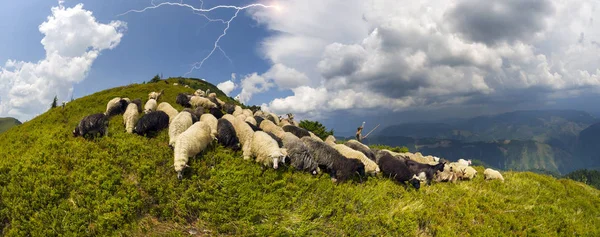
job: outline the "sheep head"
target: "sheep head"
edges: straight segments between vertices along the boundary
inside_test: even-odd
[[[418,190],[420,189],[420,182],[421,184],[419,177],[417,175],[413,175],[413,176],[409,181],[414,188]]]
[[[80,135],[80,133],[79,126],[77,126],[72,132],[74,137],[76,137]]]

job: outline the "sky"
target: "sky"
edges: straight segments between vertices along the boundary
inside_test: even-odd
[[[600,31],[598,15],[600,0],[563,0],[431,0],[415,1],[393,0],[249,0],[177,1],[145,0],[63,1],[30,0],[6,2],[0,11],[0,83],[0,117],[11,116],[26,121],[47,110],[55,95],[61,101],[84,96],[108,88],[147,81],[156,74],[202,78],[242,101],[279,114],[294,113],[298,119],[317,119],[342,135],[351,134],[363,121],[367,121],[366,130],[378,124],[386,125],[404,122],[427,121],[492,114],[524,109],[577,109],[600,115],[596,102],[600,97]],[[259,3],[240,10],[226,8],[204,11],[222,4],[241,7]]]

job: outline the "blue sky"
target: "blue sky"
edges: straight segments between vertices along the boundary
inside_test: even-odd
[[[203,78],[215,85],[230,80],[232,73],[237,74],[231,96],[240,95],[242,102],[260,105],[265,109],[282,114],[293,112],[300,118],[317,119],[338,131],[349,135],[360,122],[388,124],[500,113],[520,109],[582,109],[597,115],[600,111],[595,105],[600,91],[600,28],[595,18],[600,3],[581,0],[565,3],[553,0],[518,1],[432,0],[424,1],[362,0],[261,0],[263,4],[278,7],[268,9],[257,7],[241,11],[219,44],[232,61],[217,50],[201,68],[192,72],[189,77]],[[225,25],[219,22],[209,22],[186,7],[164,6],[139,13],[120,14],[129,10],[152,6],[149,0],[121,1],[66,0],[60,7],[58,1],[7,1],[0,10],[0,74],[0,116],[13,116],[25,121],[44,111],[54,95],[80,97],[105,89],[148,80],[158,73],[168,76],[181,76],[208,54]],[[202,8],[207,9],[217,4],[244,6],[258,1],[207,1]],[[212,18],[229,19],[235,10],[222,9],[207,14]],[[182,1],[199,9],[201,1]],[[68,43],[59,40],[70,35],[77,36]]]

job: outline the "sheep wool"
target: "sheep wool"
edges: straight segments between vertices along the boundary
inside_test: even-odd
[[[193,121],[192,114],[186,111],[182,111],[177,115],[169,125],[169,146],[174,146],[177,138],[180,134],[187,130],[191,125],[192,127]]]
[[[502,181],[503,183],[504,181],[504,179],[502,175],[499,171],[489,168],[486,168],[484,171],[484,176],[485,180],[490,180],[497,179]]]
[[[251,152],[252,156],[256,158],[255,161],[264,165],[265,166],[271,166],[277,170],[279,162],[283,162],[285,157],[278,145],[277,142],[266,133],[261,131],[256,131],[253,135],[251,143]]]
[[[477,172],[473,167],[469,166],[464,166],[460,167],[459,165],[459,169],[458,167],[460,173],[459,178],[463,179],[464,180],[471,180],[476,177],[477,173]]]
[[[234,110],[232,114],[236,117],[242,114],[243,114],[243,109],[239,106],[236,105],[234,108]]]
[[[127,133],[132,133],[135,126],[139,118],[139,116],[138,105],[134,103],[130,103],[127,107],[127,108],[123,116],[125,127]]]
[[[236,132],[236,134],[239,140],[242,145],[242,149],[243,157],[246,160],[250,159],[251,155],[251,142],[254,132],[250,126],[244,121],[240,119],[236,118],[234,118],[232,123]]]
[[[145,104],[144,109],[144,113],[147,114],[151,112],[156,110],[157,106],[157,101],[154,99],[149,99]]]
[[[217,129],[218,121],[216,117],[215,117],[211,114],[204,114],[200,117],[200,121],[203,122],[207,123],[210,127],[212,132],[212,135],[216,137],[218,132]]]
[[[290,159],[291,166],[297,170],[311,172],[314,176],[319,172],[318,163],[314,159],[309,151],[308,147],[297,137],[290,133],[286,132],[283,136],[282,140],[283,146],[286,149],[287,155]]]
[[[206,109],[215,108],[217,107],[216,104],[215,104],[208,99],[203,97],[197,96],[192,96],[190,99],[189,103],[195,108],[200,107],[202,107]]]
[[[373,161],[368,158],[362,153],[342,144],[335,144],[331,147],[333,147],[342,154],[346,158],[359,160],[364,164],[366,172],[375,175],[380,172],[380,169],[378,165]]]
[[[471,165],[472,161],[471,163],[471,160],[467,160],[460,158],[462,159],[460,159],[456,162],[464,166],[468,166]]]
[[[322,142],[324,141],[319,137],[315,135],[315,134],[310,131],[308,131],[311,138],[315,139]]]
[[[255,126],[257,126],[257,123],[253,116],[249,116],[247,117],[246,117],[245,121]]]
[[[194,92],[194,96],[199,96],[203,97],[205,96],[205,92],[203,90],[199,89]]]
[[[352,139],[348,141],[344,144],[351,148],[358,151],[362,152],[364,154],[370,159],[374,161],[376,160],[376,158],[374,152],[367,146],[356,140]]]
[[[285,132],[282,128],[274,124],[272,121],[268,120],[264,120],[260,123],[260,127],[263,131],[268,132],[270,132],[277,136],[281,138]]]
[[[251,110],[249,109],[243,109],[242,112],[242,114],[246,115],[246,117],[252,117],[254,116]]]
[[[89,134],[94,135],[99,133],[102,136],[108,136],[108,117],[102,113],[95,114],[89,115],[85,117],[81,120],[73,131],[74,137],[80,136],[84,137]]]
[[[150,92],[148,95],[148,99],[151,99],[158,100],[161,95],[163,94],[164,90],[159,91],[161,92]]]
[[[111,116],[123,113],[126,109],[129,103],[128,100],[130,99],[125,100],[125,99],[118,97],[114,97],[116,98],[111,99],[107,104],[105,115],[110,117]]]
[[[331,143],[335,144],[336,142],[336,140],[334,136],[333,135],[329,135],[325,140],[326,143]]]
[[[178,180],[182,178],[184,168],[187,167],[187,164],[189,157],[193,157],[208,147],[215,138],[211,134],[211,129],[209,125],[203,122],[199,122],[194,124],[178,136],[175,143],[174,154],[174,168],[177,173]]]
[[[158,104],[157,111],[161,111],[166,113],[168,115],[169,119],[169,123],[177,116],[178,112],[177,110],[172,107],[169,103],[165,102],[161,102],[159,105]]]

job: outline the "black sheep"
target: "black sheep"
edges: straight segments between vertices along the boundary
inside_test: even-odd
[[[343,144],[353,149],[361,152],[366,156],[373,161],[376,161],[376,157],[374,152],[365,145],[355,140],[350,140]]]
[[[301,140],[297,139],[287,143],[283,146],[287,151],[287,155],[289,159],[291,166],[297,170],[310,172],[315,176],[318,172],[318,164],[313,158],[308,148]]]
[[[141,99],[139,98],[137,98],[133,100],[130,102],[136,104],[138,109],[138,113],[140,113],[141,114],[143,110],[142,103]]]
[[[185,111],[191,114],[192,119],[192,123],[197,123],[195,122],[199,121],[199,117],[196,112],[196,111],[193,110],[188,108],[186,108],[181,111]],[[200,115],[201,117],[201,114]]]
[[[169,116],[165,112],[161,111],[153,111],[141,117],[136,124],[133,131],[136,134],[145,136],[149,134],[154,132],[158,132],[163,129],[168,128],[169,124]]]
[[[283,147],[283,143],[282,139],[276,136],[272,133],[270,132],[266,132],[268,135],[278,143],[279,148],[282,148]]]
[[[127,107],[129,103],[126,100],[122,99],[120,100],[119,100],[118,104],[109,108],[110,109],[106,112],[106,116],[110,117],[115,115],[122,114],[125,112]]]
[[[233,114],[234,110],[235,112],[235,107],[236,105],[232,103],[229,102],[223,105],[223,111],[228,114]]]
[[[102,136],[107,135],[108,129],[108,117],[102,113],[94,114],[85,117],[81,120],[73,131],[74,137],[80,136],[84,137],[88,134],[94,136],[98,133]]]
[[[231,122],[230,123],[227,119],[221,118],[222,119],[218,119],[217,128],[217,136],[216,136],[219,143],[225,147],[230,148],[234,150],[240,150],[240,143],[234,128]]]
[[[435,165],[424,164],[422,163],[411,160],[405,160],[406,165],[408,166],[412,173],[418,174],[422,172],[424,172],[426,176],[427,180],[427,184],[430,185],[432,180],[437,172],[438,171],[443,172],[444,168],[444,163],[439,163]]]
[[[222,107],[221,105],[216,98],[217,97],[207,97],[207,99],[208,99],[216,105],[216,108],[220,110]]]
[[[310,136],[310,135],[309,131],[303,128],[298,127],[293,125],[287,125],[282,127],[285,132],[289,132],[295,135],[300,138],[308,136],[309,138]]]
[[[418,190],[420,187],[420,181],[416,175],[416,174],[411,171],[404,160],[396,158],[387,152],[380,152],[379,155],[380,155],[377,163],[380,169],[384,176],[391,178],[398,182],[402,184],[406,187],[406,180],[414,187]]]
[[[186,108],[190,108],[192,107],[190,103],[190,96],[186,94],[182,93],[179,93],[176,98],[176,103]]]
[[[210,108],[209,110],[210,114],[212,114],[215,118],[219,119],[223,117],[224,114],[223,113],[221,110],[222,109],[214,108]]]
[[[317,163],[328,171],[333,178],[342,182],[350,178],[357,173],[361,176],[365,176],[365,169],[364,165],[361,161],[354,159],[348,159],[332,147],[320,141],[318,141],[310,137],[304,137],[300,140],[307,146],[310,153]]]
[[[246,122],[252,129],[254,132],[258,131],[262,131],[262,129],[250,123],[251,122]]]
[[[257,123],[257,124],[255,125],[260,127],[260,125],[264,119],[263,117],[258,116],[254,116],[254,120],[255,119]]]

